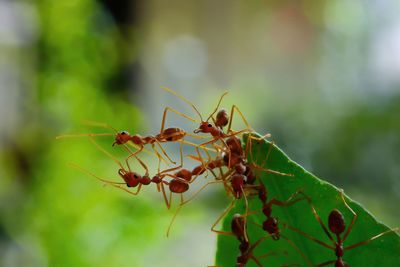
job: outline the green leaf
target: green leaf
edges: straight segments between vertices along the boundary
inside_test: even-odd
[[[343,214],[347,225],[349,225],[353,217],[351,212],[345,206],[338,188],[318,178],[287,157],[277,146],[264,141],[252,141],[252,157],[248,155],[249,160],[261,166],[271,148],[268,159],[263,167],[273,170],[294,175],[293,177],[284,176],[258,171],[257,175],[264,183],[268,191],[268,199],[274,198],[284,201],[297,191],[301,189],[311,200],[326,227],[329,214],[334,208],[340,210]],[[328,244],[332,244],[313,214],[309,203],[304,199],[292,205],[285,207],[273,206],[272,215],[278,218],[281,233],[297,246],[292,246],[283,238],[276,241],[269,237],[253,250],[256,257],[270,253],[274,253],[274,255],[259,258],[263,266],[283,266],[293,264],[300,266],[318,265],[327,261],[336,259],[335,252],[312,241],[296,232],[284,227],[284,225],[295,227],[312,236]],[[400,266],[400,236],[396,233],[392,232],[368,243],[345,252],[343,258],[351,267],[366,266]],[[357,215],[357,219],[345,243],[345,247],[370,238],[389,229],[388,227],[379,222],[359,204],[345,196],[347,202]],[[216,262],[216,266],[235,266],[236,258],[239,254],[239,243],[234,236],[219,235]],[[261,205],[257,196],[248,196],[249,210],[258,212],[247,216],[247,224],[249,240],[252,244],[261,238],[269,235],[254,223],[261,225],[265,217],[261,211]],[[230,232],[232,215],[236,213],[245,214],[245,201],[241,199],[236,201],[235,206],[223,220],[223,231]],[[250,260],[247,266],[257,266],[254,261]],[[247,143],[247,135],[243,139]]]

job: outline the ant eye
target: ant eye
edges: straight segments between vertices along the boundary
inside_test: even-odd
[[[127,135],[127,132],[125,131],[120,132],[121,135]]]

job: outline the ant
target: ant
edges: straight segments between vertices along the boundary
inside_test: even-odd
[[[191,145],[198,146],[190,142],[184,141],[185,136],[190,136],[194,138],[202,138],[198,136],[190,134],[180,128],[175,127],[167,128],[165,130],[165,123],[168,110],[191,121],[196,122],[194,119],[170,107],[167,107],[164,109],[160,132],[154,136],[152,135],[144,136],[144,137],[138,134],[131,135],[128,131],[118,131],[109,125],[104,123],[92,122],[87,123],[95,126],[113,130],[116,134],[79,134],[65,135],[57,136],[56,139],[59,139],[68,137],[91,136],[89,137],[100,136],[116,136],[112,146],[117,145],[122,145],[131,142],[139,149],[130,155],[126,160],[128,160],[141,152],[146,144],[151,144],[152,148],[156,154],[159,160],[163,160],[161,156],[155,148],[156,143],[166,158],[173,164],[177,164],[169,156],[161,145],[160,143],[169,142],[183,142]]]
[[[145,170],[145,175],[140,175],[139,173],[132,171],[128,161],[127,164],[128,169],[125,169],[121,162],[102,147],[90,136],[90,140],[96,147],[96,148],[113,160],[119,166],[118,175],[122,178],[124,182],[117,182],[101,178],[94,174],[90,172],[75,164],[71,163],[69,165],[99,180],[114,187],[118,188],[130,194],[137,196],[141,190],[142,186],[152,183],[156,184],[159,192],[161,190],[163,194],[164,200],[169,209],[169,204],[164,187],[162,185],[162,178],[165,172],[173,170],[180,167],[175,167],[158,173],[157,175],[150,179],[148,168],[144,162],[135,156],[135,158]],[[129,189],[131,188],[138,188],[134,192]],[[122,186],[126,184],[126,187]]]
[[[194,133],[207,133],[212,135],[212,139],[204,143],[198,145],[196,149],[199,156],[198,147],[205,147],[206,145],[215,143],[219,140],[228,150],[229,148],[227,144],[226,144],[224,140],[230,137],[235,136],[241,133],[248,132],[253,132],[252,128],[247,121],[242,113],[235,104],[231,109],[231,113],[230,117],[225,109],[221,109],[217,114],[217,120],[214,120],[213,116],[218,110],[223,98],[228,92],[224,92],[220,98],[218,103],[214,111],[210,114],[206,120],[204,120],[201,114],[193,103],[187,99],[176,92],[169,88],[163,87],[164,90],[176,96],[191,106],[200,119],[200,123],[198,128],[194,130]],[[235,109],[241,117],[247,128],[239,131],[235,132],[231,130],[231,125],[233,116]],[[229,123],[227,133],[224,133],[223,128]],[[260,138],[263,139],[270,137],[270,134],[267,134]],[[212,119],[214,124],[210,123],[210,119]]]
[[[258,239],[255,243],[251,244],[247,237],[248,236],[247,232],[247,228],[246,217],[250,214],[242,215],[237,213],[233,215],[231,222],[231,232],[219,232],[219,234],[230,236],[235,236],[239,242],[239,247],[240,255],[236,259],[236,267],[245,267],[250,260],[253,260],[257,266],[263,266],[261,262],[260,263],[260,258],[264,258],[272,255],[276,255],[276,252],[270,252],[258,257],[254,256],[253,252],[255,248],[259,246],[259,245],[270,236],[265,236]],[[281,266],[283,267],[296,266],[301,266],[297,264],[292,264],[288,265]],[[290,243],[290,245],[295,246],[294,244]]]
[[[341,190],[341,198],[346,208],[354,215],[349,225],[346,230],[346,225],[344,217],[342,213],[337,209],[333,209],[330,213],[328,219],[328,224],[329,230],[322,221],[315,208],[312,204],[310,198],[307,199],[311,207],[313,214],[332,243],[332,245],[326,243],[317,239],[302,231],[296,228],[291,226],[286,226],[290,229],[319,244],[320,245],[334,251],[336,256],[336,260],[330,260],[317,265],[317,267],[327,266],[334,263],[336,267],[349,267],[350,265],[343,260],[344,252],[366,244],[387,234],[392,232],[396,232],[400,231],[400,227],[395,228],[385,231],[370,238],[366,240],[348,246],[344,246],[345,241],[350,233],[357,218],[357,214],[353,210],[348,204],[344,196],[343,190]],[[336,241],[332,236],[332,233],[336,237]]]
[[[248,215],[234,214],[231,221],[231,232],[227,232],[219,231],[218,234],[230,236],[235,236],[239,242],[239,246],[240,254],[236,259],[236,267],[245,267],[247,263],[252,259],[257,265],[261,267],[263,266],[258,258],[253,255],[253,252],[256,247],[268,237],[261,237],[258,241],[251,245],[248,239],[247,231],[246,216]],[[264,257],[268,255],[267,253]]]
[[[292,174],[288,174],[258,166],[256,163],[247,163],[247,156],[250,152],[252,156],[252,151],[248,148],[252,145],[251,141],[253,136],[249,136],[246,145],[246,149],[244,150],[240,139],[236,136],[232,136],[225,141],[229,149],[220,156],[218,155],[215,159],[210,158],[206,163],[200,158],[190,155],[188,156],[191,158],[203,162],[203,164],[196,167],[194,171],[202,174],[206,169],[211,171],[216,168],[227,167],[229,171],[226,175],[222,175],[221,170],[220,171],[221,175],[218,177],[214,174],[217,180],[223,180],[225,186],[228,179],[232,185],[225,189],[232,194],[236,200],[242,197],[242,188],[248,189],[251,188],[258,190],[258,186],[254,185],[256,178],[254,170],[266,171],[265,172],[283,176],[293,176]],[[267,161],[274,143],[270,143],[269,150],[263,164]],[[204,185],[203,188],[209,185],[216,182],[211,182]]]
[[[262,211],[266,218],[263,222],[261,228],[265,231],[271,236],[273,240],[279,240],[281,236],[279,226],[279,221],[277,217],[272,216],[272,206],[278,206],[282,207],[286,206],[290,206],[294,204],[299,201],[306,199],[306,197],[302,197],[296,198],[299,194],[303,194],[301,189],[297,191],[293,194],[285,201],[281,201],[273,198],[268,201],[268,194],[265,186],[263,182],[259,179],[258,197],[262,204]]]

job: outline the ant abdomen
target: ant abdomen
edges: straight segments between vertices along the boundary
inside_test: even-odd
[[[229,117],[228,112],[224,109],[222,109],[217,113],[216,118],[216,126],[219,127],[223,128],[224,127],[229,123]]]
[[[273,217],[269,217],[268,219],[263,222],[263,229],[269,233],[270,234],[278,237],[279,231],[278,225],[278,221],[277,219]]]
[[[177,141],[181,140],[185,137],[186,133],[186,132],[179,128],[168,128],[162,131],[161,135],[164,136],[165,141]]]
[[[177,179],[172,179],[169,184],[169,188],[172,192],[177,193],[182,193],[186,192],[189,188],[189,184]]]
[[[343,215],[339,210],[335,209],[331,211],[330,215],[329,213],[328,224],[330,231],[335,234],[339,234],[343,233],[346,227],[345,222]]]

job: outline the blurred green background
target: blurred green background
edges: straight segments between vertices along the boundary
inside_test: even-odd
[[[203,114],[209,113],[224,90],[230,90],[223,102],[224,106],[238,105],[253,127],[260,133],[272,132],[273,139],[293,159],[317,175],[343,188],[354,199],[360,202],[380,220],[391,226],[399,225],[400,173],[400,1],[347,0],[257,1],[155,1],[72,0],[68,1],[37,0],[33,1],[0,1],[0,266],[205,266],[214,262],[216,236],[208,230],[229,201],[222,189],[217,186],[211,187],[186,206],[179,215],[169,238],[164,236],[174,210],[167,211],[161,197],[153,187],[147,188],[138,196],[134,197],[114,188],[102,186],[99,182],[67,165],[70,161],[102,177],[116,177],[117,165],[93,146],[87,138],[55,140],[55,136],[68,133],[111,132],[82,124],[86,119],[107,123],[118,129],[147,134],[158,133],[164,106],[170,106],[194,116],[193,112],[185,103],[161,90],[161,86],[168,86],[193,100]],[[118,148],[111,148],[112,137],[96,138],[101,145],[122,159],[125,153]],[[168,119],[168,125],[192,130],[195,126],[172,114]],[[146,157],[146,161],[153,170],[157,164],[153,157]]]

